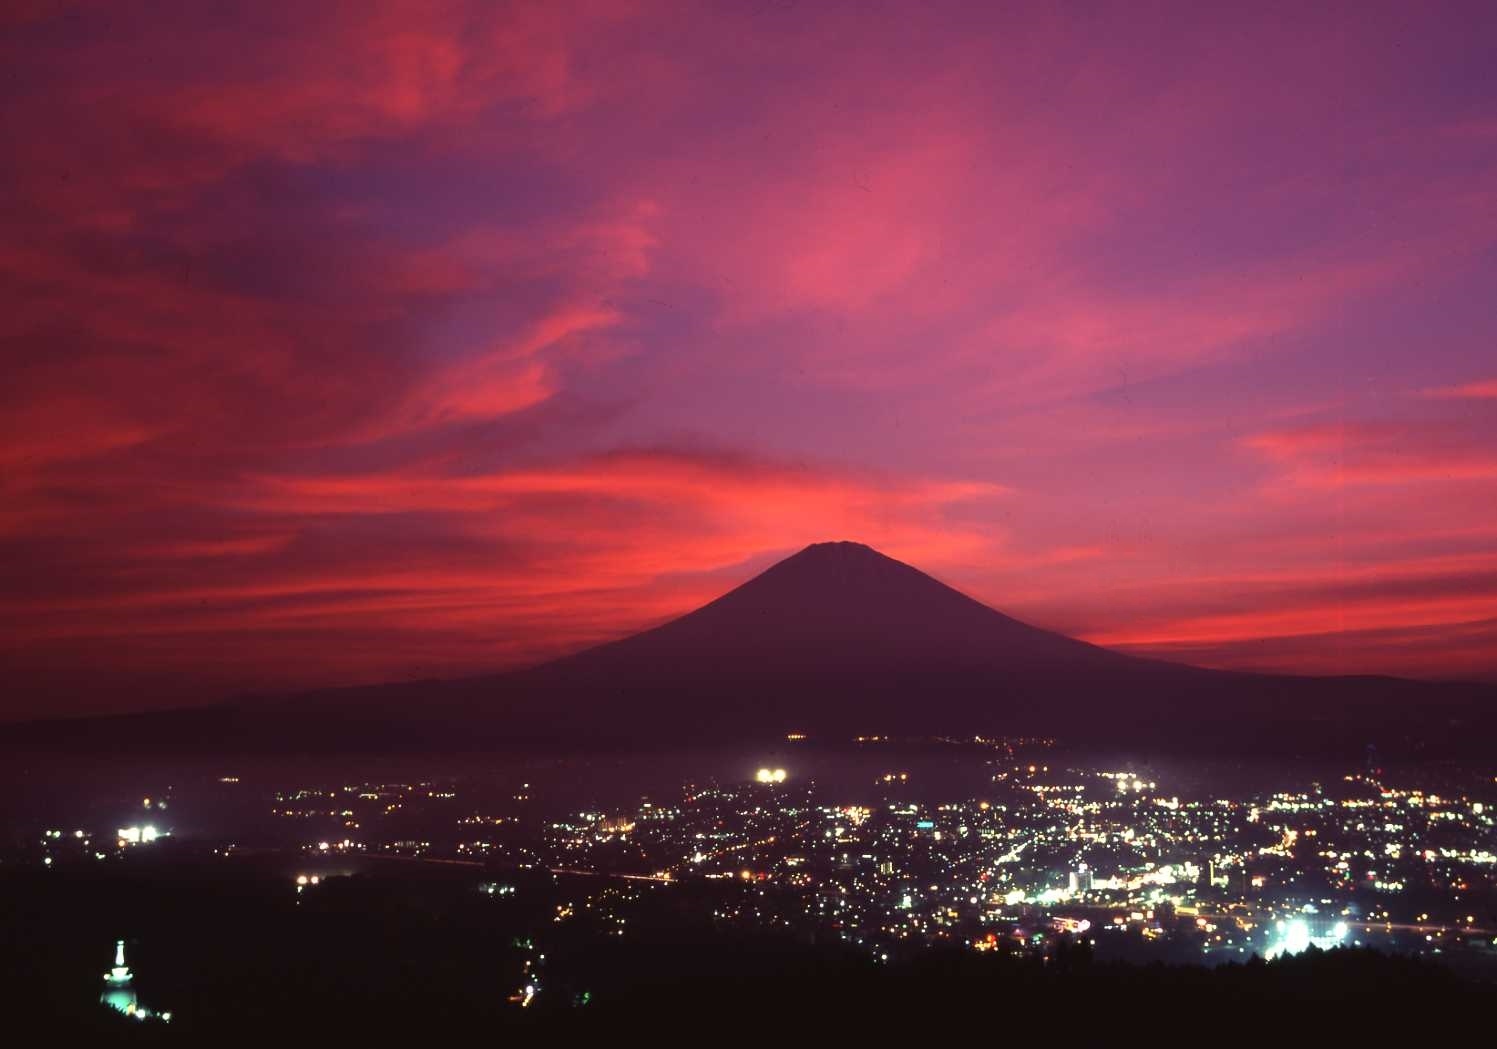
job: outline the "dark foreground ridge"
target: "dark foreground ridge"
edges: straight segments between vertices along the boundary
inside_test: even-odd
[[[160,1044],[311,1044],[310,1035],[337,1034],[339,1046],[368,1035],[376,1045],[458,1031],[534,1033],[545,1038],[639,1032],[674,1043],[737,1043],[745,1033],[794,1044],[807,1027],[887,1037],[888,1026],[962,1030],[987,1039],[1027,1031],[1056,1036],[1149,1031],[1240,1027],[1275,1036],[1287,1025],[1344,1034],[1399,1014],[1418,1017],[1423,1032],[1491,1017],[1494,987],[1421,961],[1356,948],[1207,968],[1098,962],[1085,939],[1062,939],[1043,956],[935,948],[880,963],[846,945],[790,937],[716,932],[682,905],[681,894],[709,890],[699,886],[653,895],[629,937],[621,939],[578,923],[557,925],[555,902],[575,889],[535,873],[501,903],[477,893],[462,878],[337,878],[305,898],[229,863],[208,872],[182,868],[102,876],[95,871],[7,873],[0,877],[0,935],[13,949],[0,953],[0,975],[12,1000],[7,1026],[25,1046],[71,1033]],[[138,1023],[98,1004],[98,973],[115,936],[128,940],[141,996],[175,1012],[170,1025]],[[515,991],[539,984],[532,1008],[518,1006]],[[532,963],[544,935],[542,976]]]
[[[1022,623],[860,543],[813,544],[711,603],[655,629],[529,669],[479,678],[337,689],[180,712],[9,727],[0,741],[32,745],[348,750],[700,743],[800,733],[830,741],[871,734],[906,736],[1050,735],[1072,743],[1226,750],[1236,753],[1357,753],[1374,743],[1383,754],[1425,757],[1470,752],[1496,724],[1497,688],[1367,677],[1315,678],[1216,671],[1121,654]]]

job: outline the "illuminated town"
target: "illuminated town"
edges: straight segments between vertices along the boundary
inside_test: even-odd
[[[1038,956],[1080,945],[1100,958],[1217,964],[1348,945],[1418,955],[1484,973],[1497,965],[1497,782],[1490,773],[1441,770],[1442,787],[1369,766],[1319,776],[1291,789],[1231,792],[1157,769],[1086,762],[1042,744],[983,741],[908,749],[867,738],[857,743],[857,786],[831,788],[807,772],[819,758],[799,741],[777,761],[621,804],[569,807],[544,781],[562,785],[568,776],[540,770],[532,780],[498,776],[327,785],[273,784],[252,776],[219,776],[200,787],[217,801],[174,787],[142,800],[132,822],[103,835],[85,828],[47,828],[9,858],[45,866],[129,864],[163,847],[225,863],[280,856],[287,891],[302,899],[383,865],[453,872],[486,898],[528,901],[549,917],[541,931],[527,939],[522,979],[512,998],[522,1008],[541,997],[547,940],[575,926],[578,935],[625,938],[636,934],[660,900],[673,897],[714,928],[733,935],[772,933],[854,949],[881,963],[935,946]],[[256,813],[242,836],[181,833],[172,814],[186,808],[198,828],[225,797]],[[933,794],[927,769],[954,763],[981,789],[961,796]]]
[[[882,958],[921,944],[960,943],[978,950],[1043,948],[1061,932],[1123,956],[1158,940],[1162,955],[1178,958],[1184,948],[1215,962],[1257,953],[1267,958],[1315,947],[1370,944],[1434,954],[1470,950],[1488,955],[1497,945],[1492,918],[1497,836],[1490,795],[1425,793],[1362,772],[1291,793],[1188,799],[1131,771],[1011,763],[996,769],[988,796],[933,804],[908,800],[910,773],[895,769],[877,778],[884,797],[876,804],[842,804],[779,770],[761,770],[753,782],[696,789],[671,803],[646,803],[630,812],[586,812],[545,826],[541,845],[521,863],[661,881],[717,880],[742,887],[713,918],[738,927],[778,926],[848,940]],[[471,840],[457,845],[464,854],[504,855],[502,844]]]

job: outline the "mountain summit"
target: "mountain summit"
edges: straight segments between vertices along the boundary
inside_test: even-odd
[[[803,731],[824,734],[889,733],[921,734],[1038,729],[1046,719],[1038,715],[1057,695],[1094,697],[1121,683],[1197,682],[1210,672],[1126,656],[1027,625],[985,606],[927,575],[860,543],[830,542],[811,545],[716,600],[658,628],[517,674],[490,680],[495,688],[515,696],[514,709],[539,719],[545,710],[572,709],[611,735],[629,735],[629,726],[667,726],[690,735],[730,736],[736,731]]]
[[[1386,752],[1461,749],[1492,723],[1497,697],[1490,687],[1440,685],[1383,678],[1311,678],[1216,671],[1124,655],[1022,623],[860,543],[830,542],[811,545],[703,607],[651,630],[528,669],[478,678],[332,690],[183,712],[32,727],[16,738],[60,742],[91,735],[96,741],[175,740],[201,747],[224,741],[276,749],[467,747],[533,743],[729,742],[799,733],[835,740],[860,735],[946,736],[1047,735],[1093,745],[1249,752],[1359,752],[1370,741]]]
[[[977,602],[908,565],[888,557],[863,544],[843,541],[815,544],[782,561],[718,600],[668,625],[671,635],[713,644],[797,645],[863,642],[902,651],[934,645],[951,651],[969,646],[990,650],[994,644],[1006,645],[1013,656],[1034,648],[1064,648],[1081,659],[1083,644],[1027,626]]]
[[[870,671],[943,679],[981,669],[1004,673],[1035,669],[1136,667],[1144,662],[1027,625],[997,612],[912,567],[856,542],[830,542],[811,545],[709,604],[653,630],[537,669],[532,675],[539,678],[584,667],[612,674],[651,674],[656,688],[677,689],[688,676],[719,693],[734,680],[773,681],[782,691],[798,680],[860,679]]]

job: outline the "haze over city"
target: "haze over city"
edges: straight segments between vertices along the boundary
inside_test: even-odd
[[[955,5],[744,3],[21,6],[2,17],[5,237],[0,259],[5,384],[0,392],[0,717],[16,720],[204,704],[238,694],[499,672],[651,627],[703,604],[813,541],[863,541],[1022,621],[1124,651],[1213,667],[1487,681],[1497,678],[1497,313],[1497,105],[1491,82],[1492,5]]]

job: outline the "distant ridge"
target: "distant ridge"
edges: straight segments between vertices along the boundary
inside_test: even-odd
[[[857,735],[1051,735],[1085,745],[1264,753],[1323,752],[1358,754],[1371,742],[1386,754],[1459,753],[1495,724],[1497,689],[1481,685],[1442,685],[1385,678],[1311,678],[1216,671],[1125,655],[1021,623],[860,542],[815,543],[697,610],[654,629],[529,669],[478,678],[330,690],[184,712],[26,726],[4,738],[20,742],[88,745],[110,739],[205,747],[222,745],[291,750],[471,747],[582,743],[597,745],[722,742],[803,733],[835,741]]]

